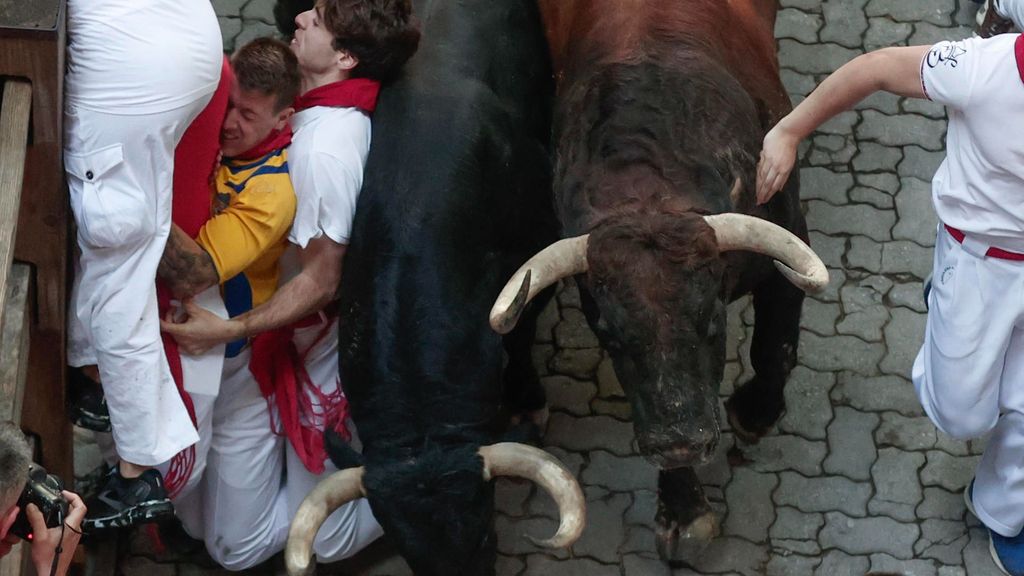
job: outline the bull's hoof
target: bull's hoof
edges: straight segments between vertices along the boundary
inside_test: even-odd
[[[692,565],[708,545],[720,532],[719,522],[714,513],[709,511],[693,520],[688,526],[681,527],[675,522],[670,522],[666,525],[659,525],[656,531],[656,544],[659,555],[663,561],[675,564]]]
[[[771,393],[772,387],[767,387],[755,377],[736,390],[725,404],[727,419],[736,437],[747,444],[755,444],[768,433],[783,413],[785,405],[780,386],[778,393]]]

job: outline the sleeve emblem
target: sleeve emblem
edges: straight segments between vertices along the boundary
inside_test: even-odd
[[[967,50],[960,41],[955,43],[944,43],[933,48],[927,55],[924,63],[930,68],[936,68],[940,66],[946,66],[952,68],[958,67],[960,57],[966,54]]]

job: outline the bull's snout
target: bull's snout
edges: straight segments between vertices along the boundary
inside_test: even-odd
[[[664,470],[687,466],[697,466],[706,464],[714,453],[719,441],[719,432],[716,426],[680,434],[676,431],[670,430],[665,432],[642,435],[638,438],[638,442],[641,454],[659,468]]]

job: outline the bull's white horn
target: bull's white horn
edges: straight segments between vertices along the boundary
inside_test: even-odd
[[[543,450],[519,443],[501,443],[482,447],[478,451],[484,462],[484,479],[488,480],[500,476],[511,476],[529,479],[544,488],[552,497],[558,506],[560,515],[559,529],[553,537],[545,540],[537,540],[528,536],[536,545],[549,548],[564,548],[572,545],[581,536],[586,520],[586,508],[583,494],[576,480],[568,469],[557,459]]]
[[[557,241],[535,255],[519,268],[500,293],[490,312],[490,325],[498,334],[506,334],[514,328],[526,304],[540,292],[563,278],[586,272],[588,268],[586,255],[589,235],[583,235]]]
[[[320,482],[305,498],[297,511],[289,532],[285,553],[286,568],[289,576],[307,576],[312,574],[315,568],[313,545],[317,532],[329,515],[344,504],[365,496],[362,480],[364,473],[364,467],[357,467],[335,472]]]
[[[806,292],[816,293],[821,291],[829,284],[829,276],[825,265],[809,246],[791,232],[769,221],[748,215],[733,213],[704,216],[705,221],[714,229],[720,251],[746,250],[770,256],[776,259],[775,266],[789,281]]]

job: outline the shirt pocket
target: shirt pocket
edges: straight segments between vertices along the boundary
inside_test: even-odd
[[[141,185],[124,159],[122,144],[116,144],[83,153],[65,153],[65,167],[69,177],[70,200],[81,238],[87,245],[98,248],[107,248],[137,244],[154,235],[156,230],[156,202]]]

